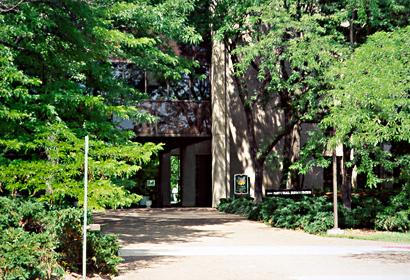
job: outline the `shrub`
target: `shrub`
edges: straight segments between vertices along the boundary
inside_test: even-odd
[[[302,216],[302,221],[300,222],[301,226],[301,228],[305,230],[306,232],[314,234],[318,234],[325,233],[326,231],[334,226],[334,217],[332,212],[317,212],[313,214],[309,214],[303,217]]]
[[[80,272],[82,267],[83,210],[72,208],[54,210],[45,202],[39,202],[33,199],[27,200],[12,198],[0,197],[0,275],[0,279],[48,279],[53,275],[60,276],[66,270]],[[118,256],[119,244],[116,236],[104,236],[97,232],[88,232],[87,237],[87,271],[91,271],[101,273],[114,274],[118,273],[116,266],[121,260]],[[88,220],[92,219],[89,211]]]
[[[404,232],[409,230],[410,226],[410,211],[401,211],[399,212],[398,212],[394,215],[389,215],[382,213],[377,215],[375,222],[375,228],[380,230]]]
[[[399,231],[401,232],[408,231],[410,227],[410,189],[408,185],[397,195],[389,198],[389,202],[387,208],[386,206],[382,212],[376,214],[375,223],[375,229],[394,231]]]
[[[83,210],[71,208],[51,212],[51,220],[58,221],[53,228],[60,240],[58,248],[55,250],[59,252],[60,261],[65,267],[76,272],[80,272],[82,268],[82,250],[83,246],[82,242],[83,234]],[[119,244],[117,240],[118,236],[108,236],[102,235],[98,232],[87,232],[87,271],[92,271],[100,273],[118,274],[116,266],[121,260],[118,256]],[[89,224],[92,218],[89,211],[87,224]]]
[[[332,198],[322,197],[303,197],[297,200],[286,198],[273,197],[264,199],[262,203],[254,205],[251,199],[238,199],[234,201],[231,199],[222,199],[218,207],[219,211],[244,215],[249,219],[262,221],[276,227],[295,229],[298,228],[310,233],[319,234],[333,227],[334,222],[333,213],[333,205]],[[410,227],[410,193],[409,188],[405,188],[397,195],[393,196],[389,194],[357,195],[352,196],[352,211],[349,211],[338,202],[339,224],[342,228],[373,228],[381,230],[396,231],[408,231]]]
[[[252,200],[246,199],[237,199],[233,202],[232,199],[221,199],[218,207],[219,211],[243,215],[250,219],[263,221],[275,227],[288,228],[294,229],[299,228],[303,229],[308,232],[317,234],[324,231],[333,226],[333,222],[332,203],[326,198],[314,198],[304,197],[297,201],[286,198],[271,197],[273,198],[266,198],[262,203],[255,205]]]
[[[58,254],[52,249],[57,245],[56,236],[48,233],[41,233],[37,234],[28,232],[21,228],[15,228],[11,227],[1,231],[0,236],[0,279],[50,279],[52,275],[62,276],[64,270],[58,262]]]

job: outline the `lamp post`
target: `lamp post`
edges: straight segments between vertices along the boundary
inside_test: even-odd
[[[337,196],[337,162],[336,149],[334,149],[333,152],[333,201],[334,221],[334,226],[331,230],[327,230],[327,234],[332,235],[343,235],[345,230],[341,230],[338,226],[338,215]]]

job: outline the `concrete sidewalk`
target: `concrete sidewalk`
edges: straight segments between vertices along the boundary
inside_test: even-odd
[[[120,243],[123,248],[119,254],[126,260],[119,265],[121,275],[115,279],[140,279],[270,279],[325,280],[370,279],[374,280],[385,279],[410,279],[410,245],[335,238],[325,238],[296,231],[273,228],[260,222],[249,221],[240,216],[222,213],[210,208],[169,208],[167,209],[139,209],[111,210],[95,216],[94,222],[101,224],[104,234],[119,234]]]

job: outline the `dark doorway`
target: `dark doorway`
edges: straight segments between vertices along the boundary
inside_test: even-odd
[[[211,155],[197,155],[196,160],[196,206],[203,207],[212,207],[212,159]]]

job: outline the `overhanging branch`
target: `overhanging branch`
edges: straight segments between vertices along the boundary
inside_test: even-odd
[[[52,72],[46,64],[46,63],[42,55],[39,53],[35,51],[23,48],[23,47],[16,46],[4,41],[0,40],[0,44],[4,45],[11,48],[37,56],[37,57],[41,62],[43,66],[47,71],[52,76],[54,80],[58,82],[58,80],[57,78]]]
[[[266,159],[268,155],[272,150],[279,142],[285,135],[287,135],[300,120],[299,116],[295,118],[293,118],[291,122],[273,138],[271,142],[267,147],[268,148],[264,149],[258,158],[258,162],[259,160],[262,164]]]
[[[4,0],[0,0],[0,6],[1,4],[0,9],[0,11],[3,15],[3,13],[7,13],[12,11],[25,1],[26,0],[22,0],[13,6],[6,8],[1,8],[1,7],[5,6],[4,2],[5,2]]]

